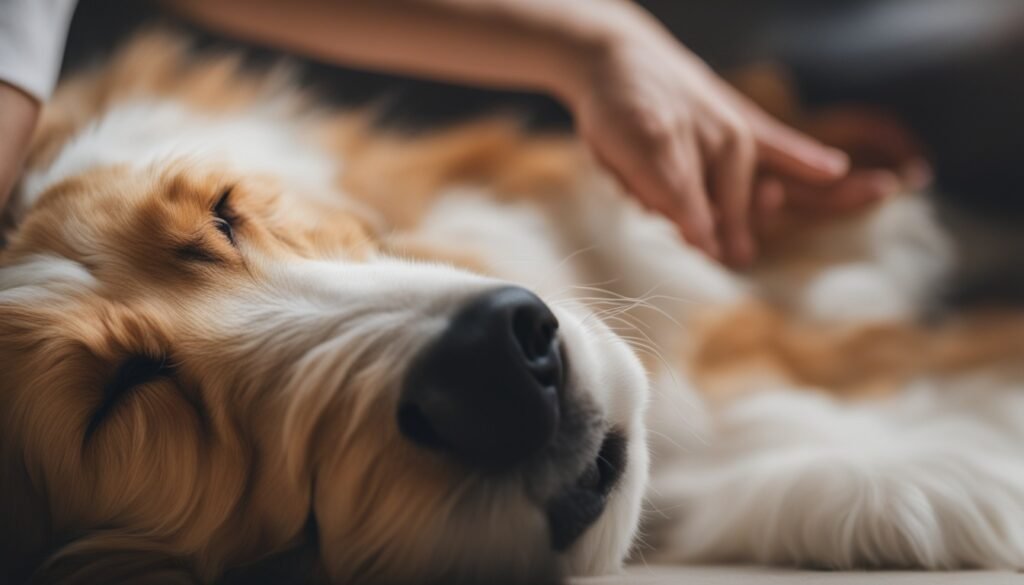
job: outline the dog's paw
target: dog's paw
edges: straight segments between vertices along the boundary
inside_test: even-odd
[[[745,413],[723,422],[724,437],[699,456],[655,478],[651,531],[658,542],[662,561],[741,561],[840,569],[861,568],[1024,568],[1024,460],[1014,437],[978,419],[941,417],[899,423],[877,416],[839,415],[823,400],[819,404],[783,405],[754,400]]]

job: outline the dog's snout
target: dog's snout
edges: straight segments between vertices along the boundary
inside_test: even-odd
[[[564,373],[555,316],[537,296],[520,287],[506,287],[490,291],[473,299],[458,311],[444,332],[415,358],[407,374],[398,412],[398,425],[403,434],[422,445],[447,451],[467,464],[486,469],[505,469],[531,456],[548,444],[557,430]]]

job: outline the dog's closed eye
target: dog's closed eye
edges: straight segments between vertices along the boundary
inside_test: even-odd
[[[240,219],[231,203],[231,197],[234,187],[227,187],[222,192],[210,210],[213,225],[228,243],[232,246],[236,246],[236,240],[235,229]],[[225,258],[216,246],[212,247],[201,231],[176,249],[176,253],[179,258],[188,262],[196,262],[206,264],[214,264],[223,262]]]
[[[224,190],[214,207],[213,211],[215,224],[218,229],[232,245],[236,245],[234,229],[237,217],[231,204],[230,198],[232,191],[230,187]]]
[[[142,355],[135,355],[127,358],[120,364],[112,376],[104,386],[102,400],[94,412],[85,433],[85,440],[88,441],[126,395],[138,387],[158,379],[172,376],[174,372],[166,357],[155,358]]]

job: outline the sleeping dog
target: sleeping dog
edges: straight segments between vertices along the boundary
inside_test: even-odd
[[[195,56],[180,38],[154,31],[136,38],[102,67],[65,82],[46,109],[11,210],[0,268],[0,572],[3,583],[286,582],[361,583],[555,583],[567,576],[614,573],[630,558],[670,562],[741,561],[828,567],[1024,567],[1024,375],[1015,367],[1024,347],[1019,314],[958,314],[924,321],[937,285],[958,261],[924,201],[908,194],[840,225],[794,225],[772,240],[767,257],[746,276],[731,274],[685,246],[666,222],[634,206],[569,137],[526,136],[509,120],[486,120],[419,137],[375,131],[358,112],[331,111],[297,89],[284,69],[245,73],[234,55]]]

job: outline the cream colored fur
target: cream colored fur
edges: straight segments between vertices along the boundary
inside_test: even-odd
[[[955,261],[923,201],[908,195],[850,226],[820,235],[813,248],[842,257],[798,278],[786,262],[739,277],[684,246],[667,223],[637,208],[570,143],[554,146],[555,157],[570,160],[568,176],[532,170],[539,183],[510,181],[537,143],[497,124],[510,169],[496,170],[485,163],[490,131],[419,142],[364,134],[352,117],[308,110],[298,95],[247,81],[241,96],[230,63],[176,70],[179,54],[155,66],[180,84],[96,75],[70,84],[56,102],[21,190],[21,221],[0,261],[0,421],[4,560],[29,563],[9,575],[64,582],[140,582],[161,575],[205,583],[296,547],[315,547],[310,578],[336,583],[506,580],[523,583],[617,571],[626,560],[765,562],[835,568],[906,567],[1024,567],[1024,375],[1007,356],[973,359],[952,373],[927,362],[897,371],[884,394],[837,396],[827,383],[814,385],[768,358],[742,375],[741,392],[719,397],[704,386],[731,372],[699,375],[707,319],[746,305],[784,298],[781,323],[810,323],[811,332],[885,324],[914,331],[936,283]],[[547,466],[582,464],[550,460],[510,480],[494,483],[402,442],[392,417],[398,377],[415,349],[431,338],[461,302],[501,281],[528,286],[555,308],[569,354],[571,393],[594,410],[590,424],[627,433],[629,466],[604,514],[564,556],[551,552],[537,500],[557,487]],[[196,212],[168,211],[173,221],[202,230],[202,204],[226,185],[236,185],[253,227],[240,231],[238,252],[224,247],[225,265],[181,274],[157,253],[135,253],[151,239],[172,241],[161,223],[135,233],[135,225],[173,197],[196,200]],[[124,356],[141,352],[171,355],[180,378],[154,382],[83,447],[82,433],[104,377]],[[427,186],[403,149],[447,150],[453,140],[466,152],[453,157],[467,167]],[[403,193],[368,152],[393,152],[395,174],[423,187]],[[154,47],[176,55],[177,41],[159,38],[134,47],[138,54]],[[315,545],[307,540],[310,519],[315,520]],[[135,89],[117,94],[115,80]],[[725,335],[743,334],[742,320]]]

